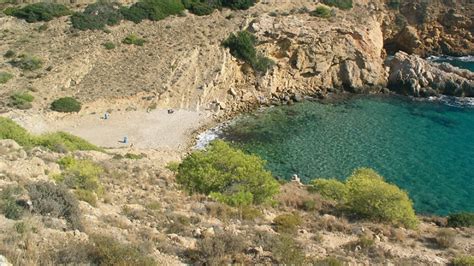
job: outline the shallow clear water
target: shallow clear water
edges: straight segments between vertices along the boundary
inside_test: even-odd
[[[292,106],[274,107],[243,118],[225,130],[224,138],[233,140],[245,150],[259,155],[268,161],[268,167],[276,176],[287,179],[296,172],[305,182],[319,177],[344,179],[357,167],[370,167],[375,169],[387,179],[408,191],[418,213],[434,213],[442,215],[457,211],[474,211],[474,108],[470,107],[459,108],[432,102],[413,101],[406,98],[362,96],[331,103],[307,102]]]

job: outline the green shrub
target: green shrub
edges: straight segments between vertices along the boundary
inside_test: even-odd
[[[274,218],[273,222],[275,225],[276,231],[282,233],[294,234],[302,223],[301,218],[299,215],[295,214],[283,214]]]
[[[107,42],[102,45],[106,48],[104,49],[111,50],[112,50],[116,48],[116,45],[112,42]]]
[[[0,210],[6,218],[14,220],[19,220],[23,216],[24,208],[17,203],[17,198],[21,195],[23,191],[20,187],[16,186],[8,186],[3,189],[0,193]]]
[[[79,112],[81,109],[81,103],[75,99],[71,97],[63,97],[52,102],[51,107],[52,110],[59,112]]]
[[[132,5],[130,8],[122,8],[121,11],[125,19],[138,23],[145,19],[156,21],[161,20],[171,15],[178,15],[184,8],[183,3],[179,0],[142,0]]]
[[[114,2],[99,1],[99,2],[88,5],[84,11],[80,13],[74,13],[71,17],[72,26],[77,29],[82,30],[95,30],[104,29],[108,25],[110,26],[119,24],[123,17],[123,16],[120,10],[121,8],[119,4]]]
[[[56,17],[59,17],[68,15],[72,12],[65,6],[61,4],[40,2],[38,3],[27,5],[22,8],[16,9],[11,10],[10,15],[14,16],[18,18],[23,19],[30,23],[41,21],[49,21]]]
[[[322,0],[322,4],[323,2],[325,5],[337,7],[337,8],[345,10],[351,9],[353,7],[353,3],[352,0]]]
[[[59,152],[68,151],[85,150],[89,150],[104,151],[93,144],[91,144],[83,139],[64,132],[50,133],[38,136],[29,134],[25,129],[21,127],[10,119],[6,118],[0,117],[0,139],[11,139],[15,141],[20,145],[29,148],[35,146],[40,146],[48,148],[51,150]]]
[[[81,150],[87,150],[104,151],[100,148],[79,137],[70,134],[65,132],[56,132],[54,133],[49,133],[39,136],[36,141],[37,145],[45,147],[53,151],[60,152],[72,151]]]
[[[474,266],[474,256],[470,255],[465,255],[467,256],[458,256],[454,258],[452,262],[453,266]]]
[[[119,242],[113,238],[105,236],[96,235],[91,237],[94,244],[93,252],[89,255],[94,265],[141,265],[145,266],[152,265],[156,265],[154,259],[143,254],[143,253],[139,248],[129,244],[124,244]]]
[[[10,73],[1,71],[0,74],[0,84],[4,84],[8,82],[9,80],[13,78],[13,75]]]
[[[33,211],[42,215],[46,215],[59,218],[64,217],[73,229],[77,229],[82,230],[82,225],[80,217],[80,212],[77,199],[68,191],[66,187],[52,183],[43,181],[40,181],[26,186],[33,206]]]
[[[330,8],[320,5],[322,6],[318,6],[314,11],[310,12],[310,15],[313,16],[324,18],[328,18],[332,16],[332,13]]]
[[[390,9],[398,10],[400,8],[401,0],[389,0],[387,4]]]
[[[141,38],[134,34],[129,34],[131,35],[126,36],[122,42],[122,43],[132,45],[143,46],[146,41],[146,40]]]
[[[346,202],[348,192],[347,188],[345,184],[335,179],[316,179],[311,182],[311,189],[316,191],[324,198],[336,201],[342,203]]]
[[[5,58],[13,58],[16,54],[16,52],[12,50],[8,50],[4,55]]]
[[[399,224],[409,228],[415,228],[419,222],[413,209],[413,203],[409,198],[407,193],[396,186],[385,182],[383,178],[371,169],[356,169],[353,174],[349,177],[346,183],[348,190],[348,194],[346,206],[350,211],[360,216],[374,220],[391,222],[395,224]]]
[[[0,117],[0,139],[11,139],[17,142],[19,145],[27,147],[33,147],[36,143],[36,142],[35,138],[31,135],[23,128],[10,119],[2,117]]]
[[[345,184],[335,180],[326,180],[318,179],[313,182],[313,188],[320,193],[324,197],[338,201],[344,211],[354,214],[360,217],[378,221],[384,221],[410,228],[416,227],[419,222],[413,209],[413,205],[406,192],[400,189],[396,186],[385,182],[383,178],[372,169],[362,168],[354,171]]]
[[[212,13],[215,9],[219,9],[223,6],[220,0],[182,0],[183,4],[185,8],[189,10],[190,12],[199,16],[208,15]]]
[[[30,71],[36,70],[41,68],[43,64],[42,60],[38,57],[26,54],[22,54],[16,59],[11,61],[10,63],[14,66],[19,68],[23,70]]]
[[[237,10],[245,10],[253,6],[257,1],[255,0],[222,0],[222,6]]]
[[[449,215],[448,218],[448,226],[453,227],[473,227],[474,225],[474,213],[473,213],[461,212],[463,213],[458,213]]]
[[[233,148],[223,141],[215,141],[210,144],[206,150],[195,152],[183,160],[178,169],[177,180],[185,188],[192,193],[198,192],[208,195],[212,193],[215,197],[220,194],[221,199],[226,202],[240,201],[242,199],[247,200],[251,197],[251,203],[256,204],[267,202],[279,191],[279,183],[272,177],[271,173],[264,168],[265,162],[260,158],[256,156],[246,154],[239,150]]]
[[[236,34],[232,34],[223,42],[223,46],[230,49],[230,53],[235,57],[244,61],[252,66],[256,72],[264,73],[274,65],[273,61],[268,58],[258,54],[255,47],[257,40],[255,36],[251,33],[247,31],[241,31]]]
[[[100,175],[105,171],[102,167],[95,163],[89,160],[79,160],[74,158],[70,156],[66,156],[59,160],[58,164],[62,167],[63,171],[61,175],[55,177],[56,181],[64,184],[68,187],[73,189],[80,190],[88,191],[94,193],[98,196],[101,196],[103,193],[103,188],[100,181]],[[83,191],[78,194],[84,194]]]
[[[32,107],[31,103],[34,99],[34,97],[30,94],[26,92],[22,93],[16,93],[10,96],[10,101],[9,106],[11,106],[22,110],[29,109]]]

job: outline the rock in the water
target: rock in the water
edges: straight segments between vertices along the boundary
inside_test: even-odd
[[[402,94],[420,97],[426,97],[440,94],[463,97],[474,97],[474,73],[467,70],[463,70],[447,64],[439,64],[429,62],[416,55],[409,55],[403,52],[398,52],[389,63],[390,71],[388,83],[388,88]]]

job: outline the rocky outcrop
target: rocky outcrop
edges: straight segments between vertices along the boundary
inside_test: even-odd
[[[418,96],[431,96],[439,94],[458,96],[474,97],[474,73],[454,67],[446,63],[440,64],[428,62],[416,55],[409,55],[403,52],[398,52],[389,63],[390,71],[388,82],[388,87],[395,92],[407,95]]]
[[[415,53],[422,56],[443,54],[454,55],[468,55],[474,53],[474,25],[473,21],[474,11],[474,6],[471,1],[465,0],[439,0],[425,1],[421,0],[403,1],[388,1],[385,20],[383,26],[385,41],[385,47],[389,53],[394,53],[400,50],[410,53]]]

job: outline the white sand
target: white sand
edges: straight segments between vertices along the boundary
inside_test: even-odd
[[[181,110],[177,110],[172,114],[168,114],[167,110],[155,110],[148,113],[141,111],[124,111],[111,113],[109,119],[103,120],[103,114],[70,114],[52,115],[48,117],[37,114],[28,114],[19,112],[11,113],[7,115],[19,124],[34,133],[38,134],[47,132],[64,131],[83,138],[96,145],[109,148],[133,147],[140,149],[162,149],[180,151],[185,149],[191,139],[192,133],[197,130],[211,119],[209,113]],[[129,141],[128,144],[121,143],[126,135]]]

